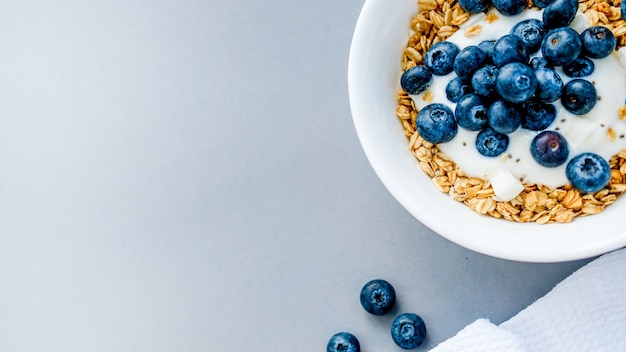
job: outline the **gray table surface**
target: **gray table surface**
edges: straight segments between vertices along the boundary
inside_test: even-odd
[[[479,317],[504,322],[587,261],[552,264],[529,264],[496,259],[468,251],[438,236],[409,215],[387,192],[367,162],[354,131],[348,103],[347,64],[352,33],[363,1],[131,0],[0,1],[0,289],[0,352],[54,351],[323,351],[329,336],[340,330],[352,331],[360,338],[363,351],[401,351],[392,342],[388,330],[394,315],[408,310],[422,315],[428,326],[428,341],[417,350],[430,349]],[[373,317],[362,311],[357,297],[362,284],[373,278],[386,278],[397,288],[398,306],[389,316]]]

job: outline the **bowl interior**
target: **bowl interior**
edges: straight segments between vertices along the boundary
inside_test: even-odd
[[[620,217],[626,210],[626,204],[623,197],[600,214],[576,219],[572,223],[540,225],[533,223],[520,224],[479,215],[464,205],[457,202],[438,191],[421,169],[409,149],[402,127],[395,116],[396,96],[399,86],[401,53],[410,34],[409,21],[418,12],[415,0],[366,0],[356,27],[350,52],[348,78],[350,102],[355,128],[367,158],[384,185],[406,210],[427,226],[442,236],[464,247],[485,254],[505,259],[529,262],[557,262],[587,258],[626,246],[626,230],[621,226]]]

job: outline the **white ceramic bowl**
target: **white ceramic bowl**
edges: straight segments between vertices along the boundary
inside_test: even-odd
[[[626,216],[626,201],[623,197],[600,214],[576,219],[572,223],[540,225],[533,223],[520,224],[479,215],[464,205],[453,200],[436,189],[429,178],[425,175],[410,152],[402,127],[395,116],[396,96],[399,85],[401,53],[409,36],[409,24],[417,9],[416,0],[366,0],[358,20],[350,52],[348,76],[350,102],[355,128],[366,155],[375,171],[390,193],[418,220],[442,236],[466,248],[495,257],[526,262],[557,262],[587,258],[626,246],[626,228],[624,220]]]

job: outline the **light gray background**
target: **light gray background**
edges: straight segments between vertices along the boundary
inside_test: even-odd
[[[330,335],[344,329],[359,336],[364,352],[401,350],[390,340],[389,327],[394,315],[407,311],[419,313],[428,323],[429,338],[419,351],[436,345],[479,317],[499,324],[544,294],[585,261],[556,264],[528,264],[505,261],[473,253],[443,239],[416,221],[388,194],[368,164],[353,129],[347,95],[347,62],[351,37],[363,1],[135,0],[0,1],[0,352],[55,351],[323,351]],[[357,296],[362,285],[371,278],[386,278],[397,288],[399,304],[391,316],[371,317],[360,308]]]

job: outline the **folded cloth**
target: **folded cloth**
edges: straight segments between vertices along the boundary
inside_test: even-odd
[[[439,345],[431,351],[442,352],[474,352],[493,351],[522,352],[526,351],[523,340],[516,335],[495,325],[486,319],[479,319],[474,322],[463,329],[454,337]]]
[[[601,256],[578,270],[560,283],[547,294],[507,321],[497,326],[484,319],[480,319],[464,328],[455,336],[435,347],[431,352],[464,351],[523,352],[547,351],[554,352],[565,351],[569,352],[582,351],[606,352],[626,351],[626,248]]]

